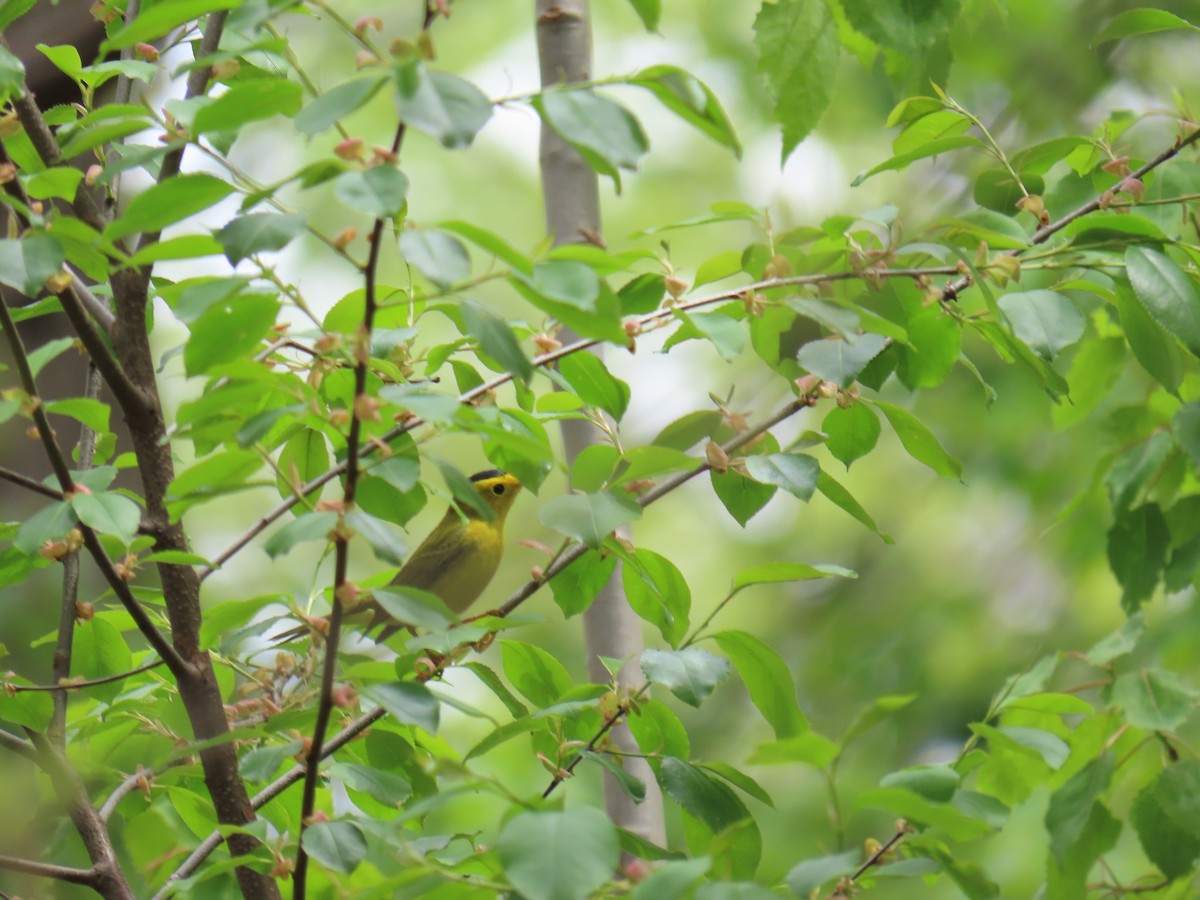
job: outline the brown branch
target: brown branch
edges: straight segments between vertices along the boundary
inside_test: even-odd
[[[0,869],[70,883],[95,887],[99,876],[94,868],[82,869],[41,862],[0,854]]]
[[[40,482],[30,477],[0,466],[0,479],[18,485],[47,498],[62,501],[64,497],[63,493]]]
[[[0,729],[0,748],[2,748],[31,760],[36,760],[36,749],[28,742],[7,731]]]
[[[144,392],[136,386],[113,354],[109,344],[101,334],[93,315],[89,314],[89,305],[80,292],[75,279],[59,297],[64,311],[93,362],[100,370],[123,412],[150,406],[150,402]],[[110,335],[115,324],[115,318],[110,315],[105,333]]]
[[[676,310],[688,311],[719,303],[738,299],[750,293],[788,287],[817,285],[869,277],[864,272],[839,272],[765,280],[693,300],[681,302],[631,320],[644,332],[671,322]],[[302,486],[293,495],[272,508],[224,550],[212,558],[210,565],[199,571],[201,582],[212,575],[266,529],[300,502],[299,498],[310,494],[344,473],[346,465],[341,462]],[[535,357],[530,361],[534,368],[543,368],[567,356],[590,349],[604,341],[589,337]],[[959,269],[949,266],[871,271],[870,278],[911,278],[957,274]],[[512,373],[504,373],[459,395],[459,403],[469,403],[494,391],[514,379]],[[424,419],[414,416],[380,436],[379,443],[386,444],[426,423]],[[372,444],[363,450],[362,457],[374,454],[376,445]]]
[[[334,704],[333,694],[344,607],[341,596],[348,583],[349,536],[339,530],[335,543],[335,572],[332,607],[326,639],[317,714],[306,764],[296,863],[293,873],[293,899],[302,900],[306,897],[308,857],[303,844],[304,830],[314,812],[322,751]],[[366,414],[364,406],[369,400],[367,385],[371,340],[377,307],[377,274],[384,229],[388,220],[381,216],[375,219],[369,241],[369,255],[364,271],[364,313],[361,327],[355,339],[355,387],[347,439],[342,510],[347,513],[353,509],[359,477],[362,416]],[[393,158],[399,153],[407,129],[402,121],[396,129],[391,148]],[[426,6],[425,30],[433,19]]]
[[[152,768],[144,768],[139,764],[138,771],[127,777],[110,795],[101,807],[99,813],[101,819],[107,821],[115,811],[120,802],[144,784],[155,778],[159,770]],[[189,758],[170,760],[159,768],[163,770],[191,763]]]
[[[559,785],[572,776],[575,769],[588,752],[593,752],[596,746],[610,730],[616,726],[629,710],[623,705],[617,711],[608,717],[586,745],[565,768],[559,770],[543,792],[542,798],[546,799]],[[648,685],[644,685],[638,693],[639,696]]]
[[[867,870],[879,863],[883,856],[893,848],[911,831],[911,827],[902,820],[894,835],[890,838],[888,842],[879,847],[848,879],[851,884],[862,876]]]
[[[1041,244],[1076,220],[1101,209],[1105,192],[1101,192],[1097,197],[1056,221],[1041,227],[1036,231],[1030,243],[1030,247]],[[1185,148],[1200,139],[1200,129],[1197,129],[1148,161],[1130,174],[1129,178],[1140,179],[1146,174],[1176,156]],[[963,276],[942,289],[942,301],[955,301],[959,294],[974,282],[970,274]],[[1007,251],[1000,255],[1018,258],[1030,248],[1020,248]]]
[[[157,659],[134,669],[116,674],[95,679],[75,682],[65,678],[61,683],[42,685],[7,685],[8,689],[15,693],[30,692],[59,692],[64,693],[117,682],[137,674],[154,669],[164,664],[163,659]]]

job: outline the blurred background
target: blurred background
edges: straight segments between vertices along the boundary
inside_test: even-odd
[[[847,796],[903,765],[952,760],[1004,680],[1054,651],[1083,650],[1125,621],[1104,551],[1111,513],[1102,487],[1091,483],[1096,462],[1125,442],[1105,424],[1114,408],[1145,403],[1152,384],[1132,360],[1095,412],[1083,418],[1060,412],[1029,376],[968,339],[963,350],[997,394],[989,406],[976,377],[960,365],[937,390],[923,392],[915,410],[963,466],[962,482],[940,478],[907,456],[886,426],[880,448],[847,471],[823,450],[815,453],[895,541],[889,546],[819,495],[806,505],[783,492],[741,529],[702,478],[650,508],[634,528],[634,542],[673,559],[692,586],[694,623],[720,601],[737,571],[767,561],[834,563],[857,570],[859,580],[755,588],[740,595],[716,624],[750,631],[771,643],[791,665],[802,705],[817,731],[835,738],[878,695],[915,693],[918,698],[852,747],[838,773]],[[887,114],[904,95],[928,94],[930,77],[987,124],[1002,147],[1014,152],[1055,136],[1090,133],[1116,108],[1151,114],[1124,136],[1132,155],[1150,155],[1171,142],[1178,108],[1194,108],[1200,96],[1195,70],[1197,38],[1179,32],[1090,46],[1107,19],[1139,4],[1106,0],[966,0],[934,68],[904,73],[843,53],[821,128],[780,166],[780,139],[753,56],[753,0],[664,0],[660,34],[646,34],[628,2],[595,2],[595,76],[621,75],[658,62],[682,65],[718,94],[745,149],[740,160],[669,115],[634,87],[611,90],[640,117],[652,145],[641,171],[624,175],[621,195],[603,181],[604,235],[610,249],[644,248],[669,253],[670,264],[686,279],[707,259],[760,238],[745,224],[719,224],[634,238],[636,231],[706,215],[714,202],[736,200],[765,207],[776,231],[895,205],[905,240],[915,240],[934,219],[973,210],[971,157],[948,155],[850,187],[853,177],[892,155]],[[461,218],[494,231],[524,251],[544,240],[537,157],[538,120],[516,100],[500,108],[470,149],[452,153],[418,132],[405,143],[402,164],[411,182],[410,218],[421,225]],[[669,700],[688,726],[694,758],[730,762],[767,784],[775,810],[751,802],[766,839],[759,880],[779,879],[797,859],[838,850],[827,783],[810,769],[743,765],[755,746],[772,736],[735,677],[697,711]],[[786,385],[748,351],[731,364],[697,341],[660,353],[661,339],[650,338],[632,354],[609,348],[607,365],[634,390],[621,430],[626,447],[644,444],[675,418],[720,397],[754,423],[787,399]],[[526,0],[455,0],[451,19],[434,27],[438,66],[473,80],[493,98],[526,96],[538,87],[531,4]],[[330,582],[331,565],[299,550],[275,562],[253,547],[204,584],[210,603],[286,591],[301,603]],[[0,634],[11,655],[2,665],[32,677],[48,674],[51,645],[17,649],[53,628],[58,569],[52,567],[20,595],[0,596]],[[1043,795],[1034,795],[980,861],[1011,897],[1030,897],[1044,877]],[[537,519],[539,500],[565,491],[565,473],[555,472],[535,496],[522,496],[508,522],[508,555],[479,608],[496,606],[546,558],[518,540],[557,541]],[[268,123],[246,132],[231,156],[249,175],[268,183],[331,151],[334,133],[310,142]],[[358,286],[354,271],[304,236],[279,256],[278,268],[320,313]],[[354,74],[356,47],[309,16],[291,15],[280,20],[310,78],[325,89]],[[1176,670],[1195,663],[1200,616],[1192,590],[1150,602],[1148,655],[1161,655]],[[214,501],[189,512],[189,528],[199,554],[214,554],[278,499],[273,487]],[[543,591],[523,608],[546,619],[513,636],[545,647],[582,679],[582,634]],[[520,792],[542,789],[546,775],[519,739],[473,763]],[[385,40],[415,34],[418,3],[391,4],[338,3],[345,19],[382,14]],[[329,234],[364,223],[320,188],[290,198]],[[395,121],[383,92],[344,124],[370,146],[387,144]],[[441,435],[424,446],[468,472],[490,467],[478,446],[463,436]],[[893,832],[886,813],[843,809],[847,846]],[[204,389],[174,358],[165,363],[162,385],[169,404],[180,404]],[[489,731],[488,723],[447,710],[445,739],[464,751]],[[501,284],[471,294],[511,318],[540,316]],[[454,673],[445,690],[495,713],[502,708],[468,674]],[[164,352],[181,342],[185,332],[160,303],[155,339]],[[488,800],[473,797],[439,814],[474,829]],[[411,546],[442,516],[444,501],[435,495],[409,527]],[[796,417],[777,430],[781,444],[820,424],[827,407]],[[593,771],[570,784],[568,803],[596,802],[600,785]],[[217,271],[224,259],[162,267],[169,279]],[[5,488],[6,518],[16,521],[38,505]],[[402,261],[384,252],[381,283],[406,284]],[[1140,872],[1137,840],[1127,832],[1114,858]],[[882,396],[908,406],[908,394],[892,379]],[[354,561],[358,578],[380,566],[365,552]],[[219,228],[231,212],[218,206],[203,224]],[[1194,2],[1155,5],[1194,18]],[[13,420],[3,427],[7,445],[23,441]],[[434,343],[441,324],[432,316],[421,322]],[[1059,687],[1082,681],[1067,664]],[[944,880],[927,897],[956,896]],[[101,590],[85,564],[85,585]],[[1069,351],[1055,365],[1066,374]],[[436,466],[422,473],[438,485]]]

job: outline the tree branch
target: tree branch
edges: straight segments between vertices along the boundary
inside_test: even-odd
[[[32,692],[56,692],[65,693],[120,681],[137,674],[154,669],[164,664],[163,659],[157,659],[131,670],[95,679],[75,682],[65,678],[61,683],[41,685],[7,685],[8,689],[15,693]]]
[[[17,485],[45,497],[59,501],[64,499],[63,493],[42,483],[30,477],[0,466],[0,479]]]
[[[99,879],[95,868],[83,869],[41,862],[0,854],[0,869],[70,883],[94,887]]]
[[[1105,192],[1101,192],[1097,197],[1056,221],[1038,229],[1031,240],[1030,247],[1045,243],[1049,238],[1063,229],[1076,220],[1101,209]],[[1131,173],[1128,177],[1140,180],[1145,175],[1177,155],[1184,149],[1200,139],[1200,128],[1185,137],[1177,140],[1174,145],[1166,149]],[[942,301],[955,301],[959,294],[973,283],[973,278],[968,273],[942,289]],[[1007,251],[1000,255],[1018,258],[1030,248],[1019,248]]]
[[[28,742],[7,731],[0,729],[0,747],[18,755],[22,756],[32,761],[36,760],[36,749]]]

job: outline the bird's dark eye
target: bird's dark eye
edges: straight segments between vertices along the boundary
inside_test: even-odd
[[[495,484],[492,489],[494,494],[499,495],[503,495],[505,492],[505,485],[501,484]]]

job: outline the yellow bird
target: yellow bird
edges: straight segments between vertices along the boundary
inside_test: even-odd
[[[452,505],[438,524],[407,560],[391,583],[425,590],[437,596],[457,615],[470,607],[488,585],[497,570],[504,548],[503,528],[507,514],[521,487],[519,480],[510,474],[494,469],[473,474],[470,478],[483,504],[493,515],[489,522],[473,507],[463,504],[460,511]],[[357,616],[363,607],[374,615],[365,629],[369,632],[380,624],[384,626],[376,641],[382,641],[407,625],[397,621],[372,600],[354,612]],[[308,633],[308,626],[280,634],[282,640]]]

